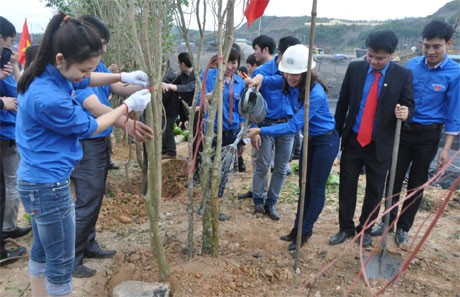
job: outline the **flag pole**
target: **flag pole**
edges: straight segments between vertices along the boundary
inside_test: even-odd
[[[261,34],[261,26],[263,15],[259,18],[258,34],[259,37]]]
[[[309,51],[307,72],[305,92],[304,109],[305,110],[304,117],[304,129],[303,146],[302,155],[303,159],[302,161],[301,184],[301,191],[299,203],[300,204],[298,209],[299,213],[296,242],[296,247],[295,260],[294,267],[296,272],[299,268],[299,258],[301,241],[302,231],[302,225],[304,214],[303,210],[305,204],[306,182],[308,154],[309,125],[309,115],[310,95],[310,91],[312,64],[312,58],[314,43],[315,28],[317,11],[317,0],[313,0],[311,16],[311,20],[309,44]]]

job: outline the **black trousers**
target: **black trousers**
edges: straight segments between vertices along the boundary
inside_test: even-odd
[[[442,134],[441,127],[430,130],[421,130],[417,131],[402,129],[395,178],[393,194],[400,194],[407,171],[409,170],[409,177],[407,187],[408,194],[413,193],[415,189],[424,184],[428,179],[430,165],[437,153],[440,139]],[[401,211],[401,215],[397,223],[397,228],[408,232],[412,226],[417,212],[423,197],[423,187],[404,202]],[[390,215],[390,223],[397,218],[398,208],[394,208]],[[393,197],[393,205],[399,201],[400,195]]]
[[[360,232],[362,227],[368,219],[373,221],[378,215],[378,210],[372,215],[369,214],[379,205],[382,197],[386,178],[390,164],[390,159],[383,161],[378,161],[376,154],[376,150],[375,141],[372,141],[368,146],[363,147],[357,142],[355,132],[350,137],[342,152],[341,158],[340,169],[339,202],[339,217],[340,231],[346,232],[350,234],[354,234],[355,230]],[[359,221],[359,225],[355,228],[353,218],[355,211],[357,199],[357,191],[360,172],[364,164],[366,172],[366,186],[363,205]],[[371,229],[364,231],[369,233]]]
[[[166,124],[165,129],[162,135],[162,154],[166,153],[172,156],[176,156],[176,146],[173,128],[174,128],[174,124],[177,117],[178,116],[173,116],[175,117],[167,117],[166,120]],[[164,120],[163,118],[163,122],[164,124]]]
[[[99,248],[96,238],[96,226],[104,195],[110,157],[109,156],[109,147],[107,143],[107,138],[103,139],[87,140],[82,140],[81,143],[83,150],[83,157],[76,166],[72,174],[71,178],[74,185],[76,197],[75,206],[76,233],[75,246],[75,265],[81,265],[85,251],[93,251]]]
[[[2,232],[3,228],[3,223],[5,207],[6,195],[6,188],[3,169],[3,162],[0,162],[0,258],[2,258],[6,257],[6,252],[4,248],[5,245]]]

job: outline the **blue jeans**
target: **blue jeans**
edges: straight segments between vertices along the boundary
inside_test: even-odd
[[[18,179],[18,192],[26,212],[30,214],[33,232],[33,243],[30,251],[29,270],[30,275],[36,277],[44,277],[46,274],[46,286],[48,293],[52,296],[58,296],[71,293],[72,289],[72,274],[74,259],[75,237],[75,210],[73,201],[70,192],[70,180],[65,180],[60,182],[43,184],[26,182]]]
[[[288,134],[283,136],[273,137],[265,135],[261,135],[261,145],[257,153],[257,158],[255,162],[256,166],[253,175],[253,183],[252,187],[254,204],[264,204],[264,189],[265,179],[269,171],[272,158],[273,148],[275,149],[274,167],[269,186],[265,203],[270,206],[276,204],[287,174],[288,164],[291,155],[294,136],[294,134]]]
[[[325,202],[326,183],[334,161],[337,155],[339,147],[339,138],[338,134],[335,130],[331,135],[315,137],[310,137],[308,144],[308,150],[307,173],[305,193],[305,200],[303,212],[302,233],[304,234],[308,234],[312,232],[314,223],[316,222],[324,206]],[[294,227],[295,229],[298,225],[300,199],[299,200]],[[302,172],[303,153],[299,159],[300,168],[300,172]],[[301,184],[301,173],[299,176],[299,188]]]

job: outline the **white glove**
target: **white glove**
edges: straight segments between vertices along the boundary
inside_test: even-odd
[[[121,72],[121,82],[125,83],[141,85],[144,87],[142,88],[147,88],[148,86],[149,81],[148,76],[145,72],[138,70],[137,71],[129,72]]]
[[[144,89],[134,93],[125,100],[124,103],[128,108],[128,112],[134,111],[137,112],[143,112],[146,107],[151,100],[151,94],[149,90],[148,89]]]

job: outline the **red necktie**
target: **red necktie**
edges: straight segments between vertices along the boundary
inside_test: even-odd
[[[363,147],[367,145],[371,142],[374,123],[375,114],[377,105],[378,91],[378,81],[381,75],[381,72],[377,72],[373,71],[375,78],[370,88],[367,99],[365,105],[361,121],[361,124],[358,133],[357,139],[361,146]]]

